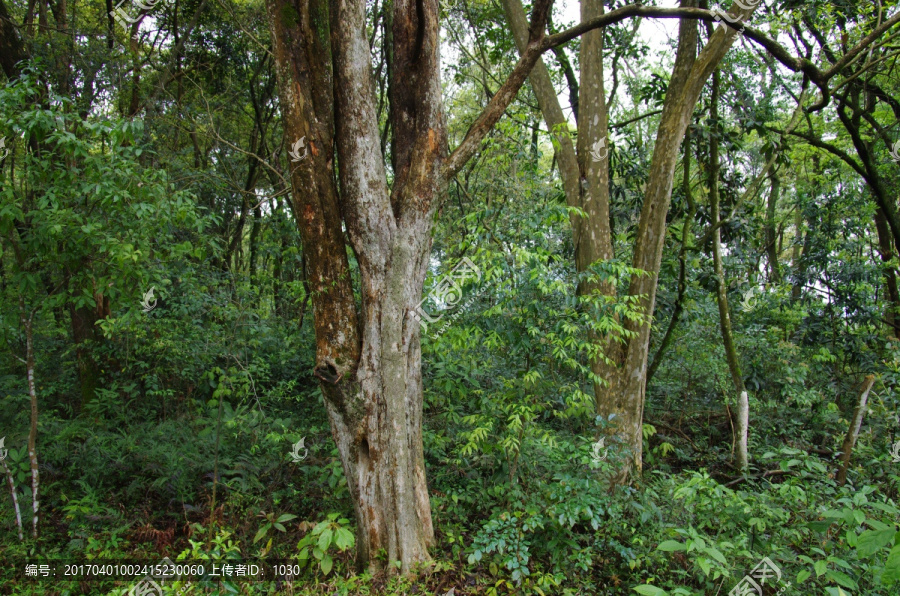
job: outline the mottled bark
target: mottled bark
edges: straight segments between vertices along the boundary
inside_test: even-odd
[[[285,129],[289,143],[306,136],[310,152],[298,163],[291,162],[294,206],[307,260],[317,346],[315,374],[321,379],[334,440],[338,446],[360,529],[357,543],[359,565],[377,568],[384,563],[374,556],[383,549],[389,561],[400,561],[403,573],[427,558],[433,535],[421,433],[423,407],[418,323],[410,316],[421,297],[431,243],[431,223],[442,183],[438,170],[446,142],[440,101],[437,2],[429,2],[422,12],[411,2],[396,2],[393,7],[393,62],[401,78],[391,81],[395,181],[391,195],[382,158],[368,43],[365,34],[365,4],[360,0],[337,0],[331,4],[270,0],[268,4]],[[357,317],[341,225],[343,221],[360,265],[361,317]],[[335,148],[340,162],[340,192],[333,176]]]
[[[37,540],[39,533],[39,499],[40,479],[38,458],[36,452],[36,445],[38,414],[38,407],[35,383],[35,362],[33,344],[33,317],[36,310],[26,313],[24,298],[20,296],[19,301],[20,321],[25,337],[25,359],[27,388],[30,401],[30,426],[28,440],[28,453],[31,473],[32,503],[33,516],[32,523],[32,536]]]

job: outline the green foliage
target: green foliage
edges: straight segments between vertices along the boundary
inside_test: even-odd
[[[330,513],[325,520],[315,525],[297,544],[299,551],[297,559],[304,566],[309,560],[311,555],[318,565],[319,570],[326,576],[331,572],[334,564],[332,546],[340,553],[354,546],[355,538],[353,534],[348,528],[349,520],[341,517],[339,513]]]

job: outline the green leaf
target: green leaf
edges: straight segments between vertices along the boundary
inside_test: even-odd
[[[266,534],[271,527],[271,525],[267,523],[262,526],[257,533],[253,541],[255,543],[262,539]]]
[[[896,531],[892,528],[885,530],[869,530],[864,532],[858,537],[857,544],[857,555],[861,558],[866,558],[871,556],[876,552],[891,542]]]
[[[724,565],[727,565],[727,561],[724,556],[720,551],[713,547],[706,548],[707,553],[715,559]]]
[[[883,585],[887,586],[891,585],[900,579],[900,544],[896,544],[890,552],[887,559],[884,570],[881,577],[881,581]]]
[[[347,528],[340,528],[336,530],[334,538],[334,543],[338,548],[339,550],[343,551],[352,546],[355,541],[354,535]]]
[[[282,515],[278,517],[276,521],[282,523],[295,519],[298,516],[291,514],[282,514]]]
[[[319,537],[318,544],[319,548],[323,551],[327,550],[331,543],[333,532],[330,528],[325,528]]]
[[[844,573],[836,570],[828,570],[825,575],[828,578],[842,586],[854,590],[858,589],[858,585],[851,577]]]
[[[814,569],[816,573],[817,577],[821,577],[825,573],[827,569],[827,562],[822,560],[817,560],[814,564]]]
[[[661,543],[656,549],[666,552],[682,551],[686,550],[686,545],[677,541],[672,540],[668,540]]]
[[[324,574],[327,575],[329,574],[332,568],[333,564],[333,560],[330,556],[326,554],[320,563],[320,566]]]
[[[646,585],[642,585],[632,588],[636,592],[644,596],[663,596],[668,595],[666,591],[660,588],[647,584]]]
[[[700,567],[704,574],[708,577],[711,571],[711,566],[708,559],[702,557],[697,559],[697,563]]]

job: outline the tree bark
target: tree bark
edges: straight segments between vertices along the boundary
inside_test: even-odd
[[[736,38],[738,31],[719,25],[696,59],[695,52],[698,42],[698,23],[691,19],[682,19],[680,23],[679,42],[674,66],[658,130],[634,248],[633,267],[645,271],[649,275],[634,275],[630,281],[628,296],[640,297],[639,304],[646,316],[642,322],[627,321],[625,327],[632,335],[624,344],[612,384],[615,389],[601,406],[600,414],[608,418],[612,413],[618,416],[620,441],[630,448],[631,456],[627,471],[640,474],[642,467],[642,421],[645,395],[650,333],[650,317],[654,311],[655,299],[666,229],[666,221],[679,149],[697,101],[706,82]],[[736,10],[732,7],[734,18],[746,19],[756,8]],[[695,0],[683,0],[682,7],[696,5]]]
[[[661,363],[664,355],[669,346],[675,330],[683,311],[683,304],[687,286],[687,255],[692,239],[691,229],[697,210],[697,206],[692,194],[690,166],[692,154],[692,148],[690,129],[685,134],[683,161],[683,175],[682,179],[683,191],[688,207],[683,219],[682,230],[681,249],[679,255],[679,266],[678,291],[670,320],[665,333],[649,366],[646,382],[648,386]]]
[[[748,396],[743,381],[737,352],[734,342],[727,293],[727,282],[724,269],[721,250],[719,179],[720,166],[719,149],[719,123],[718,108],[720,75],[717,69],[713,75],[710,105],[710,118],[714,129],[710,135],[709,157],[710,161],[709,174],[709,191],[711,222],[714,231],[712,240],[714,268],[717,282],[717,299],[720,327],[725,355],[738,401],[737,417],[736,462],[739,469],[745,471],[749,466],[747,449],[749,416]]]
[[[317,345],[315,373],[321,381],[328,414],[354,504],[359,529],[358,564],[375,569],[384,564],[376,556],[380,550],[405,573],[427,558],[433,535],[421,433],[423,398],[420,365],[419,325],[411,315],[420,300],[431,246],[431,223],[443,182],[438,170],[446,143],[440,96],[437,3],[432,0],[421,13],[409,0],[394,2],[392,24],[394,72],[400,76],[391,81],[394,175],[393,193],[389,191],[381,150],[365,23],[365,3],[361,0],[310,1],[268,0],[285,131],[290,142],[305,136],[309,141],[309,155],[292,167],[293,202],[307,259]],[[361,316],[357,317],[342,229],[343,220],[360,266]],[[340,193],[334,178],[335,147],[340,164]]]
[[[25,356],[27,388],[30,400],[30,427],[28,439],[28,451],[31,473],[33,521],[32,537],[37,539],[39,534],[39,491],[40,485],[39,464],[36,452],[36,447],[38,408],[35,384],[35,363],[33,345],[33,332],[32,327],[34,310],[27,314],[23,297],[20,296],[19,301],[20,320],[25,336],[25,344],[26,352]]]
[[[19,77],[20,72],[20,62],[28,58],[28,54],[24,42],[10,16],[4,0],[0,0],[0,66],[8,79],[13,80]]]
[[[888,325],[890,333],[895,337],[900,337],[900,297],[898,290],[895,268],[889,265],[893,257],[891,233],[883,211],[878,207],[875,214],[875,220],[879,251],[882,260],[884,264],[884,271],[886,303],[884,318]]]
[[[95,344],[99,339],[96,330],[96,324],[99,319],[97,309],[86,307],[76,307],[69,303],[69,312],[71,321],[73,342],[75,343],[76,360],[77,364],[81,398],[80,405],[81,410],[94,399],[101,374],[99,365],[94,355]]]
[[[766,250],[769,267],[769,279],[772,284],[781,284],[781,274],[779,260],[777,234],[777,228],[775,220],[776,214],[777,204],[780,197],[780,178],[774,168],[769,170],[769,176],[771,184],[771,188],[767,204],[765,227],[765,232]]]
[[[864,379],[861,391],[859,395],[852,419],[842,447],[841,465],[836,478],[839,485],[843,486],[846,482],[846,477],[852,452],[858,437],[866,410],[868,395],[874,383],[875,377],[870,374]]]
[[[0,465],[7,479],[7,481],[11,494],[15,514],[18,537],[20,541],[24,540],[20,506],[19,505],[15,483],[12,473],[2,459],[0,459]]]

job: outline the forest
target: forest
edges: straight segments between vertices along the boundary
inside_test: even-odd
[[[0,595],[575,596],[889,596],[900,594],[900,4],[890,0],[312,0],[0,0]]]

